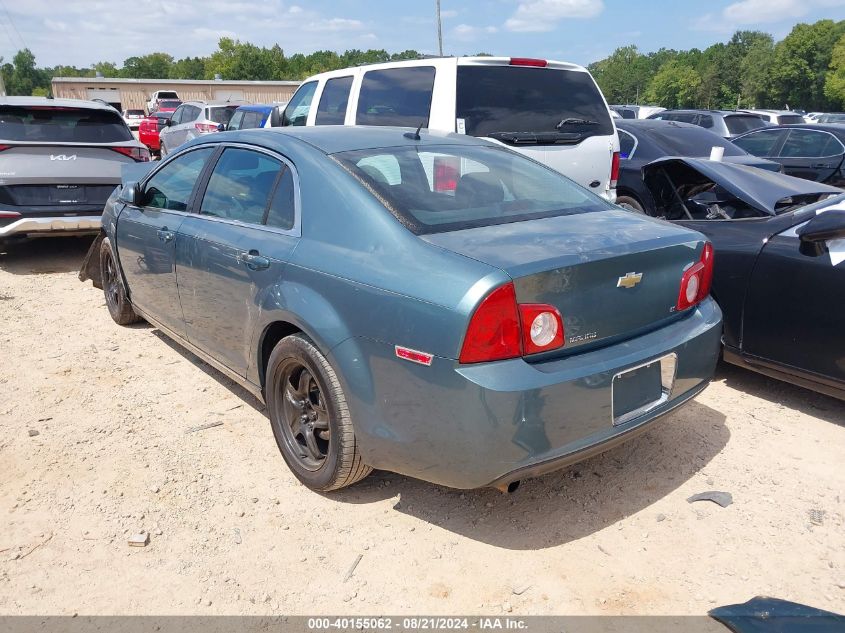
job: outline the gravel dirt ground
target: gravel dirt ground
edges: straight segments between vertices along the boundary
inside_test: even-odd
[[[122,329],[110,320],[101,292],[75,278],[90,239],[62,238],[17,245],[0,257],[0,600],[0,614],[503,614],[700,614],[717,605],[745,601],[761,593],[845,613],[845,408],[841,402],[728,366],[720,366],[715,382],[697,399],[633,441],[573,467],[524,483],[514,496],[492,490],[456,491],[380,471],[347,491],[320,496],[299,485],[281,460],[261,404],[239,387],[146,324]],[[688,496],[710,489],[731,492],[734,503],[725,509],[711,502],[687,503]],[[147,547],[129,547],[126,539],[144,529],[151,535]],[[211,423],[223,424],[191,433],[186,430]]]

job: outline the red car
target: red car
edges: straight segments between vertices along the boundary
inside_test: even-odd
[[[139,140],[149,148],[152,153],[158,153],[160,150],[160,132],[172,115],[172,112],[162,111],[156,111],[141,121],[139,128],[138,136]]]

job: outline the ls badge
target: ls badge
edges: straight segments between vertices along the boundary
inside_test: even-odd
[[[627,274],[623,276],[618,278],[617,284],[617,288],[632,288],[636,285],[642,280],[643,274],[641,273],[628,272]]]

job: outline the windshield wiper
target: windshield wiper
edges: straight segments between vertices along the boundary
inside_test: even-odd
[[[565,144],[572,144],[579,143],[584,137],[582,133],[558,132],[490,132],[485,136],[513,145],[542,145]]]
[[[597,121],[586,119],[574,117],[570,117],[562,119],[555,127],[555,128],[559,130],[563,127],[571,125],[596,125],[599,123]]]

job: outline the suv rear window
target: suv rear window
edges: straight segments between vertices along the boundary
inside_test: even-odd
[[[723,117],[728,131],[732,134],[739,134],[766,126],[765,123],[760,117],[751,115],[730,115]]]
[[[172,91],[159,91],[157,94],[157,98],[159,101],[165,99],[178,99],[177,93]]]
[[[206,110],[207,119],[217,123],[227,124],[238,107],[236,104],[231,106],[226,106],[208,107]]]
[[[465,132],[474,136],[483,137],[498,132],[530,133],[535,132],[553,132],[578,133],[584,136],[613,135],[614,130],[608,109],[598,89],[587,72],[542,68],[507,66],[457,66],[457,119],[463,119]],[[592,123],[564,122],[568,119],[578,119]]]
[[[430,66],[413,66],[370,71],[364,75],[359,96],[356,121],[357,125],[423,127],[428,127],[435,73],[435,68]]]
[[[805,124],[804,116],[798,115],[778,115],[779,125],[794,124]]]
[[[159,102],[159,108],[177,108],[182,102],[178,100],[164,100]]]
[[[338,153],[332,156],[375,192],[402,224],[416,234],[443,232],[557,216],[607,210],[615,207],[555,171],[502,148],[473,146],[434,146],[379,148]]]
[[[0,106],[0,140],[8,141],[57,142],[109,143],[133,140],[133,136],[117,111],[47,106]]]

